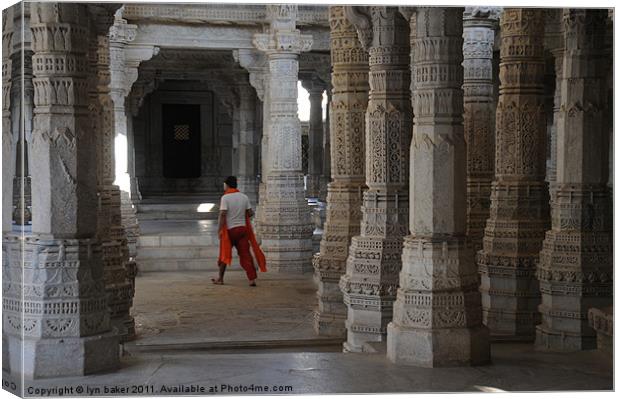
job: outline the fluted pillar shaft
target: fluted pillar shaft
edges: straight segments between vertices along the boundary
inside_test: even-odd
[[[309,50],[312,42],[311,36],[303,35],[295,27],[297,5],[267,6],[270,23],[269,33],[255,35],[254,40],[255,47],[267,54],[269,69],[269,112],[270,116],[269,133],[269,152],[264,201],[262,207],[262,219],[258,227],[268,266],[272,271],[281,272],[303,273],[311,270],[313,225],[310,219],[310,209],[305,198],[301,168],[301,142],[300,125],[297,113],[297,101],[298,59],[301,52]]]
[[[464,132],[467,145],[467,233],[476,251],[481,249],[485,223],[489,215],[491,186],[494,172],[495,138],[495,102],[493,96],[493,48],[498,15],[497,10],[478,7],[466,7],[463,19],[463,62],[464,74],[463,85],[464,107]]]
[[[97,211],[96,138],[88,111],[89,87],[95,80],[88,61],[90,23],[86,5],[63,3],[32,3],[31,28],[33,39],[34,89],[35,110],[32,149],[32,200],[34,209],[32,235],[23,239],[23,248],[20,237],[9,237],[5,272],[13,283],[4,287],[3,326],[8,338],[8,348],[12,370],[21,370],[26,378],[77,375],[118,367],[118,337],[110,331],[110,317],[105,294],[100,244],[97,239]]]
[[[496,144],[495,177],[492,185],[490,218],[487,223],[483,240],[483,248],[478,254],[477,261],[481,276],[483,319],[493,335],[530,340],[534,338],[534,330],[540,319],[537,307],[540,302],[540,294],[535,272],[544,234],[549,225],[548,204],[548,190],[545,182],[546,134],[546,118],[544,110],[544,59],[543,55],[544,13],[542,9],[516,9],[506,8],[501,16],[500,81],[500,93],[496,115]]]
[[[315,313],[314,324],[315,331],[321,335],[344,336],[347,311],[338,285],[340,278],[345,272],[351,238],[360,234],[361,200],[365,182],[364,166],[365,158],[364,142],[365,130],[364,116],[368,100],[368,55],[357,38],[356,29],[345,16],[344,6],[330,6],[330,26],[333,93],[330,105],[330,142],[334,143],[331,152],[331,168],[333,181],[328,184],[326,218],[319,254],[315,255],[313,263],[318,284],[318,308]]]
[[[560,81],[561,93],[557,131],[557,178],[551,185],[551,230],[547,231],[540,257],[538,272],[542,301],[539,309],[542,315],[542,322],[536,329],[536,343],[539,348],[561,351],[596,349],[596,333],[588,324],[587,313],[590,308],[603,308],[613,303],[613,271],[612,248],[613,225],[611,192],[607,186],[608,174],[608,134],[605,118],[607,105],[606,80],[605,27],[608,10],[584,9],[566,9],[563,14],[564,40],[563,76]]]
[[[488,329],[482,326],[480,294],[478,290],[478,278],[472,246],[466,236],[466,150],[463,127],[463,52],[463,8],[417,8],[410,21],[411,34],[412,74],[413,134],[410,151],[410,213],[409,228],[411,235],[405,236],[399,287],[394,308],[394,319],[388,326],[387,351],[388,358],[395,363],[430,367],[480,364],[489,361]]]
[[[348,311],[346,320],[347,338],[343,348],[348,351],[362,351],[364,343],[385,341],[387,323],[391,321],[401,262],[402,241],[408,230],[409,147],[411,136],[411,108],[409,94],[410,77],[408,24],[395,7],[378,7],[369,7],[369,16],[362,16],[371,27],[362,35],[361,40],[369,39],[367,43],[369,55],[369,98],[365,121],[366,162],[365,167],[367,189],[363,197],[361,230],[359,235],[352,238],[345,274],[341,279],[340,285]],[[339,145],[334,142],[335,152]]]

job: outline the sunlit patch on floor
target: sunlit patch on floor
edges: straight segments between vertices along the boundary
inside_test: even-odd
[[[474,385],[474,388],[479,390],[483,392],[493,393],[506,392],[508,391],[493,387],[485,386]]]

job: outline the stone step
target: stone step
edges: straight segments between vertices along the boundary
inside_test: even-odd
[[[379,353],[383,354],[387,353],[387,343],[385,342],[367,342],[362,345],[362,352],[367,353]]]
[[[196,247],[215,246],[219,245],[219,240],[216,233],[209,235],[152,235],[140,236],[138,239],[138,246],[145,249],[157,247]]]
[[[341,349],[343,339],[339,338],[320,337],[322,338],[304,339],[261,340],[233,341],[203,341],[172,343],[160,343],[156,342],[146,343],[132,343],[125,344],[124,349],[130,352],[180,351],[194,351],[198,350],[202,351],[223,350],[240,350],[275,349],[279,348],[298,349],[318,348],[335,347]]]
[[[171,246],[149,247],[139,247],[136,261],[151,259],[174,260],[199,260],[207,258],[217,258],[219,251],[219,247],[216,245],[205,246]]]
[[[141,201],[137,206],[137,216],[140,221],[149,220],[213,220],[217,219],[219,210],[219,202],[213,199],[191,198],[170,199],[168,198],[153,198]]]
[[[137,216],[139,221],[150,220],[215,220],[218,218],[218,214],[213,212],[184,212],[156,212],[138,213]]]
[[[205,259],[136,259],[137,269],[138,267],[138,273],[153,272],[182,271],[207,271],[218,272],[217,261],[217,256],[213,256]]]
[[[204,213],[217,212],[219,205],[215,203],[191,202],[189,203],[159,203],[147,204],[141,203],[137,205],[138,212],[146,213],[147,212],[200,212]]]

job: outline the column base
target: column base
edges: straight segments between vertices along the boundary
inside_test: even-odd
[[[132,203],[136,204],[140,202],[142,200],[142,196],[140,191],[139,189],[139,185],[138,178],[134,177],[130,177],[130,195]]]
[[[379,311],[366,311],[359,309],[351,310],[350,308],[345,325],[347,332],[347,340],[343,345],[345,352],[364,352],[364,344],[385,342],[386,338],[385,328],[379,327],[386,324],[379,320],[375,322],[376,318],[384,316]],[[361,324],[360,321],[367,321],[369,324]]]
[[[315,272],[315,282],[317,285],[317,291],[318,307],[315,312],[314,323],[314,329],[317,334],[323,336],[346,337],[346,330],[345,323],[347,316],[347,311],[339,285],[340,278],[344,272],[345,260],[330,258],[321,253],[316,253],[313,259],[313,264]]]
[[[484,306],[482,312],[483,324],[489,328],[491,338],[496,341],[534,342],[535,338],[535,325],[540,323],[541,317],[539,312],[514,312],[498,309],[499,310],[485,309]],[[483,295],[483,303],[486,301]]]
[[[135,320],[132,316],[128,316],[116,319],[111,319],[110,322],[111,328],[116,331],[119,338],[119,343],[123,343],[131,341],[136,338],[135,327]]]
[[[2,335],[2,370],[6,372],[10,372],[11,368],[10,363],[10,359],[8,345],[8,339],[7,335],[3,330]]]
[[[341,337],[346,339],[346,329],[345,325],[346,319],[346,315],[323,312],[316,310],[314,313],[314,330],[318,336]]]
[[[545,351],[564,352],[569,352],[585,350],[597,349],[597,338],[595,334],[591,335],[586,335],[563,332],[564,331],[555,331],[544,328],[542,325],[536,326],[535,350]]]
[[[387,329],[387,356],[393,363],[431,368],[438,367],[453,367],[482,365],[490,362],[489,332],[487,328],[483,326],[472,328],[420,329],[401,327],[393,323],[389,323]]]
[[[307,174],[306,187],[306,194],[305,194],[307,198],[319,198],[320,194],[320,176],[318,175],[313,175],[309,174],[308,176]]]
[[[11,370],[13,375],[19,374],[28,379],[77,376],[118,369],[120,364],[119,356],[120,352],[118,337],[114,332],[86,337],[76,337],[33,339],[21,340],[21,337],[7,336],[7,348]],[[22,365],[22,352],[24,356]]]
[[[268,244],[268,240],[263,239],[261,246],[262,246],[267,260],[267,271],[275,273],[290,274],[300,274],[311,273],[314,271],[310,258],[312,258],[312,249],[301,251],[290,250],[277,253],[277,258],[274,258],[274,252],[265,250],[265,248]],[[302,258],[304,254],[307,255],[308,260]]]

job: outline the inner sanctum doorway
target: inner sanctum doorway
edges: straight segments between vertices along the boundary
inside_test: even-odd
[[[163,145],[163,175],[167,178],[198,178],[201,174],[201,140],[200,105],[196,104],[162,104],[161,112],[163,129],[162,133]]]

